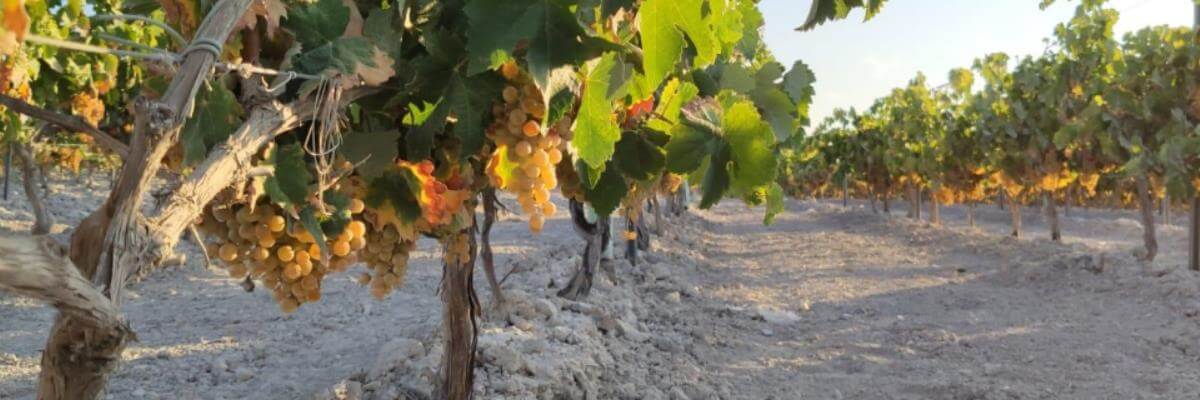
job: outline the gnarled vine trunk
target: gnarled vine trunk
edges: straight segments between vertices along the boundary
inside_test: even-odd
[[[931,224],[936,225],[941,225],[940,205],[939,201],[936,195],[936,191],[931,191],[930,202],[930,220]]]
[[[907,216],[913,219],[920,220],[919,192],[915,184],[909,183],[907,188],[909,204],[909,210]]]
[[[467,263],[444,263],[441,293],[443,304],[443,321],[445,337],[445,343],[441,369],[439,371],[439,384],[435,391],[434,398],[448,400],[462,400],[471,398],[473,391],[475,355],[477,346],[479,303],[473,284],[473,277],[476,249],[475,231],[473,226],[459,233],[468,236],[469,255]]]
[[[1047,191],[1043,191],[1043,204],[1045,211],[1050,233],[1050,239],[1054,242],[1061,242],[1060,220],[1057,212],[1057,208],[1052,194]]]
[[[1011,220],[1011,236],[1015,238],[1019,238],[1022,224],[1021,207],[1015,196],[1006,194],[1004,197],[1008,200]]]
[[[569,206],[570,214],[575,230],[585,242],[583,256],[575,274],[564,288],[557,292],[558,296],[573,300],[586,297],[590,292],[596,270],[601,262],[602,254],[610,236],[610,229],[609,216],[599,217],[597,222],[588,222],[583,204],[572,199]]]
[[[966,217],[969,227],[976,227],[975,215],[974,213],[975,205],[975,201],[969,201],[966,205]]]
[[[1149,181],[1145,174],[1138,177],[1136,181],[1138,200],[1140,208],[1145,252],[1142,258],[1145,261],[1153,261],[1157,255],[1158,245],[1156,237],[1154,216],[1155,212]]]
[[[504,298],[503,293],[495,273],[494,256],[490,241],[490,232],[497,216],[498,208],[498,201],[494,188],[488,188],[483,191],[481,195],[484,211],[484,219],[480,233],[480,246],[479,253],[482,263],[493,297],[493,305],[498,306],[504,303]]]
[[[35,219],[31,234],[36,235],[48,234],[53,224],[53,217],[45,206],[42,196],[37,184],[37,170],[32,150],[31,145],[11,143],[22,173],[22,183],[26,198],[32,209]]]

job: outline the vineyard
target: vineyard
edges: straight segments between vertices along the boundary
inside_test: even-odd
[[[1197,278],[1200,216],[1200,38],[1192,28],[1148,27],[1118,38],[1113,28],[1120,15],[1103,0],[1080,0],[1073,17],[1054,28],[1044,55],[985,54],[938,86],[921,74],[863,109],[843,108],[816,122],[810,117],[818,76],[803,60],[778,61],[764,41],[765,16],[756,0],[319,0],[115,1],[4,0],[0,5],[0,117],[5,180],[0,215],[0,398],[75,399],[142,398],[225,399],[712,398],[1190,398],[1196,394]],[[883,0],[815,0],[793,24],[799,36],[826,23],[888,12]],[[1169,223],[1190,211],[1191,230]]]

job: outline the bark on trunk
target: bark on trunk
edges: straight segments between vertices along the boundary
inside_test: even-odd
[[[498,307],[505,302],[502,290],[496,276],[494,262],[494,256],[490,241],[490,232],[495,222],[498,210],[495,189],[490,188],[483,191],[481,196],[484,210],[484,218],[480,235],[480,248],[479,252],[480,256],[493,298],[493,307]]]
[[[1155,230],[1154,215],[1154,205],[1151,196],[1150,185],[1147,177],[1144,175],[1137,178],[1137,189],[1143,228],[1143,237],[1145,249],[1144,261],[1153,261],[1158,251],[1158,247]]]
[[[930,220],[931,224],[936,225],[940,225],[941,223],[939,201],[937,198],[936,193],[931,192],[930,205]]]
[[[1003,210],[1005,209],[1005,205],[1007,194],[1003,191],[999,191],[997,194],[996,204],[999,210]]]
[[[975,203],[972,201],[967,203],[966,208],[966,216],[968,224],[971,228],[976,227],[975,217],[974,213]]]
[[[1064,205],[1064,216],[1070,219],[1071,215],[1071,208],[1074,197],[1074,194],[1073,194],[1077,187],[1075,186],[1069,186],[1065,192]]]
[[[917,197],[918,197],[916,188],[914,184],[910,183],[907,188],[907,193],[909,205],[909,209],[907,215],[908,218],[915,219],[919,219],[919,206]]]
[[[141,201],[161,166],[161,159],[175,142],[198,89],[207,79],[221,51],[211,52],[202,47],[188,47],[175,76],[161,98],[153,102],[141,100],[136,103],[136,131],[125,163],[111,195],[104,204],[81,223],[72,237],[70,256],[83,277],[90,279],[96,287],[102,287],[116,308],[120,306],[127,278],[143,267],[162,259],[165,246],[150,236],[153,230],[139,214]],[[38,398],[42,400],[97,399],[103,396],[109,374],[117,364],[125,343],[91,326],[72,314],[59,314],[53,327],[42,358]],[[251,0],[225,0],[216,5],[200,26],[193,43],[225,43],[235,23],[239,21],[249,7]],[[177,240],[181,230],[174,232],[172,240]]]
[[[53,224],[53,217],[45,206],[40,192],[37,186],[36,165],[30,145],[12,143],[22,174],[22,184],[28,201],[35,217],[35,223],[31,230],[32,235],[41,235],[48,234]]]
[[[868,186],[868,196],[872,212],[876,214],[878,213],[876,194],[872,187]]]
[[[1018,204],[1014,196],[1005,195],[1009,203],[1009,208],[1011,220],[1011,237],[1020,238],[1021,224],[1022,226],[1021,208],[1020,204]]]
[[[637,267],[637,262],[639,246],[638,247],[639,235],[640,233],[636,223],[633,218],[627,216],[625,219],[625,231],[624,233],[626,244],[625,258],[630,262],[631,266]]]
[[[439,373],[440,384],[435,392],[435,398],[447,400],[460,400],[471,399],[473,392],[475,356],[477,344],[479,305],[473,283],[474,257],[476,244],[473,226],[459,233],[468,237],[470,258],[466,263],[444,263],[442,284],[443,318],[445,341],[442,363]]]
[[[580,265],[575,274],[566,286],[556,294],[561,297],[574,300],[585,297],[589,294],[596,270],[601,262],[602,254],[610,233],[609,217],[601,217],[594,223],[587,220],[582,203],[570,200],[570,213],[575,230],[585,242],[584,250]]]
[[[654,225],[655,234],[661,237],[664,235],[664,227],[662,207],[659,197],[656,195],[652,195],[650,199],[650,204],[654,211],[655,221],[655,227]]]
[[[1189,266],[1191,270],[1200,271],[1200,196],[1193,196],[1191,202],[1189,234],[1188,240],[1189,242]]]
[[[890,193],[886,192],[883,195],[883,212],[886,214],[890,214]]]
[[[1054,242],[1061,242],[1061,236],[1060,223],[1054,199],[1050,192],[1043,192],[1043,203],[1050,231],[1050,239]]]

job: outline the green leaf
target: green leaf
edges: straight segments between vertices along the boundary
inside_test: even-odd
[[[422,211],[416,194],[419,189],[412,184],[416,179],[409,170],[397,167],[389,170],[372,180],[368,186],[368,191],[365,201],[367,205],[377,209],[389,204],[395,209],[397,216],[401,221],[412,222],[420,218]]]
[[[451,80],[446,97],[450,110],[456,117],[453,132],[459,138],[462,146],[460,156],[465,158],[476,154],[483,146],[485,139],[485,117],[490,115],[490,106],[501,91],[503,84],[494,74],[478,75],[467,79],[456,73]]]
[[[574,128],[574,137],[571,143],[579,157],[591,167],[600,168],[612,157],[615,143],[620,139],[620,130],[612,108],[612,103],[608,98],[611,70],[616,65],[615,54],[608,53],[590,65],[583,90],[582,100]]]
[[[740,12],[742,19],[743,34],[736,48],[746,59],[754,59],[761,44],[761,35],[760,30],[764,23],[764,18],[754,2],[744,1],[740,3]]]
[[[792,135],[797,127],[797,121],[794,113],[796,108],[787,95],[777,88],[772,86],[760,86],[749,93],[756,106],[763,111],[763,116],[769,123],[774,133],[774,136],[780,140],[784,140]]]
[[[702,16],[703,0],[647,0],[642,3],[638,19],[643,48],[643,67],[646,77],[647,92],[654,91],[667,77],[681,59],[685,43],[684,34],[695,47],[696,55],[693,66],[700,68],[713,63],[720,49],[715,32]]]
[[[616,145],[616,151],[613,162],[625,176],[631,179],[641,181],[647,181],[660,175],[665,165],[665,154],[662,148],[656,146],[640,134],[629,132],[624,132],[620,141]]]
[[[400,133],[397,129],[378,132],[351,132],[343,136],[343,144],[337,149],[346,160],[358,166],[355,171],[367,180],[377,176],[392,166],[399,154],[398,145]]]
[[[662,118],[653,118],[648,121],[646,125],[650,128],[664,132],[670,132],[673,126],[678,123],[680,110],[682,106],[696,97],[699,91],[696,86],[688,82],[682,82],[677,79],[672,79],[665,86],[656,109],[656,115]]]
[[[690,75],[692,82],[698,87],[700,97],[708,97],[715,96],[720,90],[718,83],[708,71],[701,69],[696,69],[691,72]]]
[[[720,89],[745,93],[754,89],[756,84],[755,79],[745,67],[737,64],[726,64],[721,67]]]
[[[628,190],[626,183],[616,168],[605,168],[596,181],[594,188],[583,184],[583,191],[586,199],[600,216],[608,216],[619,207]],[[586,175],[597,173],[586,168],[579,171],[581,180],[586,181],[592,179]]]
[[[784,199],[784,193],[782,187],[777,183],[772,183],[768,188],[766,199],[766,209],[763,221],[763,225],[772,225],[777,215],[783,212],[785,208]]]
[[[719,141],[716,137],[709,133],[680,124],[675,126],[672,132],[671,138],[666,147],[666,167],[669,172],[680,174],[690,173],[698,168],[704,159],[708,157],[713,143]]]
[[[717,150],[712,156],[707,169],[700,186],[702,195],[700,206],[701,209],[707,209],[718,203],[729,189],[730,185],[730,178],[728,167],[730,160],[730,147],[722,143],[719,145]]]
[[[321,224],[316,215],[316,209],[312,205],[307,205],[299,211],[300,222],[305,229],[310,233],[321,250],[322,260],[326,260],[331,253],[326,242],[325,235],[321,227]]]
[[[783,86],[784,90],[794,103],[807,105],[811,102],[814,92],[813,84],[816,80],[815,75],[809,67],[801,61],[797,60],[789,71],[784,75]]]
[[[266,179],[264,187],[273,202],[287,208],[291,206],[305,204],[308,194],[308,186],[312,177],[307,168],[303,151],[299,144],[288,144],[272,149],[266,160],[266,164],[274,167],[274,174]]]
[[[323,195],[323,199],[329,210],[332,211],[329,216],[322,221],[320,225],[322,231],[329,236],[336,236],[340,235],[351,220],[351,213],[349,210],[350,198],[346,195],[334,190],[326,190]]]
[[[296,57],[293,63],[297,71],[310,74],[320,74],[326,70],[331,69],[347,74],[352,74],[356,73],[360,65],[377,66],[373,58],[376,48],[364,37],[346,37],[330,41],[303,53]]]
[[[350,19],[350,8],[344,5],[341,0],[319,0],[310,4],[290,7],[283,26],[290,31],[305,50],[318,48],[341,37],[345,31]]]
[[[547,109],[545,124],[547,126],[553,126],[563,117],[569,113],[574,105],[576,98],[576,93],[569,90],[561,90],[556,93],[549,99]]]
[[[418,161],[430,158],[433,148],[435,136],[444,131],[450,108],[444,101],[434,105],[426,104],[424,109],[417,111],[415,104],[409,104],[417,125],[411,127],[405,137],[406,153],[405,159],[412,161]]]
[[[470,24],[467,29],[468,74],[473,75],[497,67],[510,58],[513,50],[520,41],[526,40],[528,44],[526,58],[530,72],[536,84],[544,91],[554,70],[579,64],[593,55],[596,41],[587,36],[571,9],[573,1],[565,0],[472,0],[463,8]]]
[[[393,7],[388,9],[377,8],[372,10],[368,16],[364,21],[363,30],[363,34],[376,46],[383,50],[393,59],[401,59],[401,53],[400,53],[403,36],[397,34],[402,27],[397,25],[397,8]]]
[[[187,121],[182,130],[180,138],[184,152],[184,165],[193,165],[205,159],[212,148],[225,140],[240,126],[242,121],[243,111],[235,95],[223,84],[219,80],[207,85],[202,85],[195,101],[196,106],[194,115]]]
[[[766,184],[773,182],[777,171],[777,160],[774,153],[775,138],[770,128],[762,119],[752,103],[742,101],[735,104],[724,112],[722,123],[722,128],[732,153],[732,165],[731,172],[733,187],[740,193],[748,192]]]

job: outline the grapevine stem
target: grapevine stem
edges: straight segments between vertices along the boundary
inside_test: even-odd
[[[112,35],[104,33],[95,33],[95,36],[99,39],[131,47],[150,53],[170,53],[169,51],[128,40]]]
[[[108,54],[125,57],[162,61],[163,62],[174,63],[178,61],[178,56],[172,53],[166,52],[145,53],[118,49],[114,49],[66,40],[51,38],[29,33],[24,39],[28,42],[71,50],[100,54]]]

